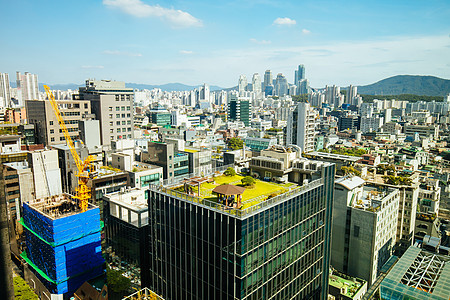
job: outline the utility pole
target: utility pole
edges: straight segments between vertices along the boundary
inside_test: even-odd
[[[7,205],[4,185],[3,174],[3,165],[0,165],[0,288],[0,299],[10,300],[14,300],[14,290],[12,268],[11,256],[10,249],[10,239],[8,226],[7,209]]]

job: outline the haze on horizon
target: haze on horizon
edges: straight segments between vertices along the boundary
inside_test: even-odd
[[[262,73],[269,68],[274,74],[283,73],[291,83],[297,64],[305,64],[306,76],[315,88],[326,84],[349,85],[364,85],[398,74],[429,75],[450,79],[450,2],[445,0],[427,1],[378,1],[371,3],[356,1],[292,1],[248,0],[217,2],[200,0],[186,1],[113,0],[47,1],[19,0],[15,1],[0,0],[4,17],[1,31],[2,39],[0,71],[9,73],[12,81],[16,71],[37,73],[40,81],[52,84],[79,83],[88,78],[109,79],[148,84],[163,84],[173,82],[195,85],[203,82],[224,87],[236,86],[239,75],[243,74],[250,78],[253,73]]]

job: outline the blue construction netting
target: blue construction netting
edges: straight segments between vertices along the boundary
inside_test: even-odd
[[[100,233],[101,227],[99,212],[98,208],[92,209],[85,212],[72,215],[53,220],[43,215],[29,206],[28,204],[24,203],[24,216],[22,222],[26,229],[26,241],[27,249],[26,256],[36,270],[46,274],[39,274],[47,279],[48,283],[48,287],[55,293],[62,294],[75,291],[83,282],[100,275],[104,272],[104,261],[101,251],[101,237]]]

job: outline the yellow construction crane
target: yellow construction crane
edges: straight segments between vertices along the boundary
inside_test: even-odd
[[[78,173],[75,175],[78,179],[78,185],[74,198],[78,199],[81,212],[85,212],[88,207],[88,202],[91,197],[91,189],[87,185],[88,181],[90,177],[90,173],[93,167],[92,164],[95,158],[90,155],[83,161],[82,161],[77,152],[74,146],[73,140],[70,136],[55,99],[53,94],[48,86],[44,85],[45,90],[49,99],[58,121],[65,138],[68,146],[75,161],[77,167]]]

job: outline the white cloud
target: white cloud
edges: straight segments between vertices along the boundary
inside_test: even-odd
[[[258,40],[253,38],[252,38],[251,37],[250,42],[257,44],[264,45],[271,44],[271,41],[269,40]]]
[[[296,21],[292,19],[286,17],[284,18],[277,18],[273,23],[273,24],[278,25],[282,25],[291,26],[296,24]]]
[[[105,67],[100,65],[96,66],[85,65],[80,67],[83,69],[105,69],[103,68]]]
[[[110,7],[116,8],[120,10],[124,13],[137,17],[142,18],[149,18],[156,17],[165,20],[170,23],[174,27],[198,27],[202,26],[202,22],[188,13],[180,10],[176,10],[172,8],[164,8],[158,5],[151,5],[147,4],[140,0],[103,0],[103,4]]]
[[[187,50],[180,50],[179,53],[181,54],[190,55],[188,54],[193,54],[193,51]]]
[[[306,35],[311,33],[311,31],[307,29],[302,29],[302,33]]]
[[[137,57],[142,57],[142,54],[138,53],[134,53],[130,52],[115,50],[106,50],[102,52],[103,54],[112,55],[124,56]]]

